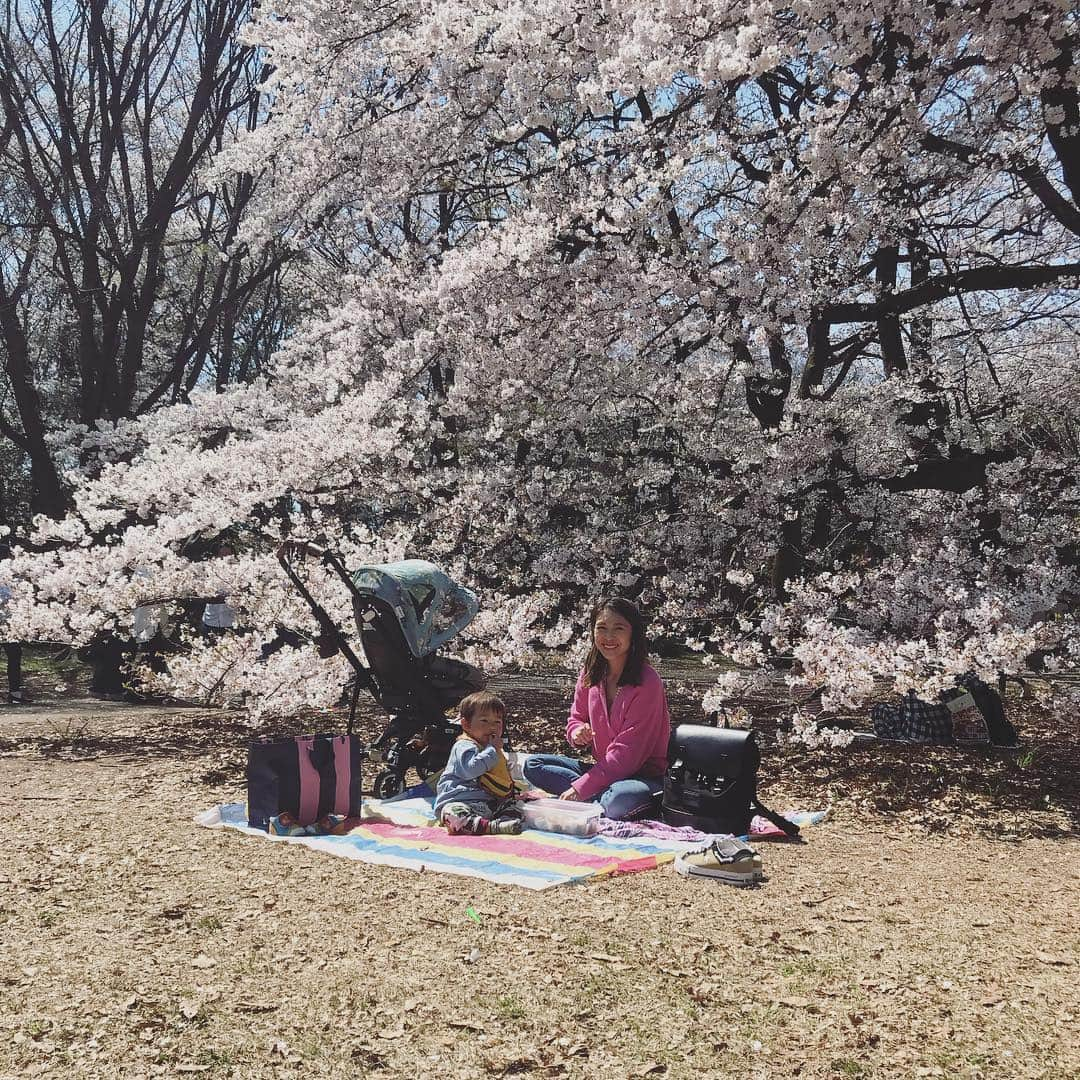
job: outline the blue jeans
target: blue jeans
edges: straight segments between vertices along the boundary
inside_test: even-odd
[[[599,801],[606,818],[624,820],[648,810],[663,791],[663,777],[650,777],[638,775],[615,782],[589,801]],[[560,795],[588,770],[587,766],[577,759],[562,755],[535,755],[525,758],[522,773],[529,783],[553,795]]]

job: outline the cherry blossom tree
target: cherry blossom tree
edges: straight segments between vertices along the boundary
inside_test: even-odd
[[[268,554],[282,535],[315,535],[358,563],[415,552],[440,561],[483,592],[470,658],[497,665],[577,644],[587,597],[618,589],[642,600],[660,631],[734,663],[705,704],[722,702],[781,665],[794,689],[824,689],[825,705],[856,706],[885,682],[931,696],[968,670],[987,677],[1077,661],[1074,601],[1079,592],[1077,283],[1080,270],[1080,118],[1072,6],[1047,0],[862,6],[809,2],[653,5],[381,3],[263,5],[243,36],[268,57],[272,119],[217,155],[218,176],[267,176],[234,240],[254,252],[289,243],[308,252],[308,286],[324,311],[284,343],[266,379],[236,388],[193,388],[185,402],[86,433],[101,468],[73,467],[74,513],[38,526],[49,553],[14,560],[18,615],[35,635],[83,638],[148,594],[227,592],[250,631],[173,664],[173,686],[249,693],[257,709],[332,702],[345,672],[304,647],[257,658],[278,624],[316,630]],[[193,563],[185,547],[229,528],[243,532],[241,557]],[[322,581],[334,613],[347,620],[346,599]]]

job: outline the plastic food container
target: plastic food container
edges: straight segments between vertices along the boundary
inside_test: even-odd
[[[597,833],[602,812],[600,806],[595,803],[570,801],[551,798],[529,799],[522,804],[524,812],[523,827],[578,836],[592,836]]]

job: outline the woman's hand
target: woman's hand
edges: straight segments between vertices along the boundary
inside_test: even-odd
[[[585,724],[580,726],[574,730],[572,737],[572,742],[575,747],[583,748],[592,744],[593,740],[593,732],[590,725]]]
[[[580,801],[580,797],[577,791],[572,787],[568,787],[559,797],[560,800],[567,801]]]

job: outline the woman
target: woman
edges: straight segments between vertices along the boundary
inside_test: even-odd
[[[590,768],[577,759],[561,755],[533,755],[525,760],[523,772],[528,782],[565,800],[599,801],[607,818],[624,819],[646,812],[662,792],[671,724],[663,683],[647,661],[644,621],[636,605],[625,599],[616,597],[601,600],[593,610],[590,622],[591,648],[577,682],[567,725],[567,740],[578,749],[592,748],[597,763]]]

